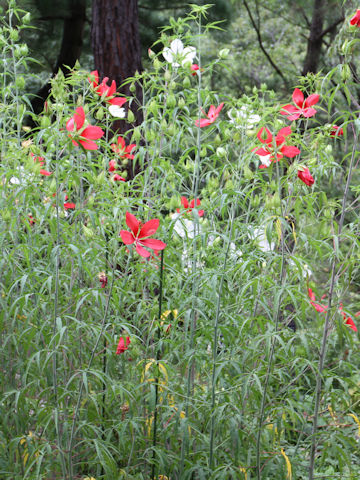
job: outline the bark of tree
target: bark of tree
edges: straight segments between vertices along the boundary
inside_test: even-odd
[[[126,78],[134,76],[136,71],[142,72],[140,41],[138,23],[138,0],[92,0],[92,21],[91,40],[94,57],[95,68],[99,73],[100,78],[109,77],[110,81],[115,80],[118,87]],[[123,85],[119,91],[125,95],[135,96],[138,103],[142,105],[142,91],[141,84],[136,84],[136,92],[131,93],[128,85]],[[141,109],[136,106],[134,101],[130,107],[136,118],[135,124],[140,124],[143,118]],[[128,126],[124,120],[116,122],[115,127],[119,133],[126,133]],[[125,104],[126,109],[129,104]]]
[[[63,70],[64,75],[68,75],[70,70],[75,66],[76,61],[80,58],[83,42],[83,32],[86,20],[86,6],[87,0],[71,0],[69,3],[69,14],[64,20],[62,42],[59,55],[56,64],[53,69],[53,77],[59,70]],[[42,111],[45,101],[49,95],[51,88],[50,82],[47,82],[37,93],[32,102],[33,111],[38,114]]]
[[[321,52],[323,41],[323,27],[325,14],[325,10],[326,4],[325,0],[315,0],[314,5],[312,18],[308,40],[306,57],[305,58],[302,75],[306,75],[308,73],[316,73],[318,68]]]

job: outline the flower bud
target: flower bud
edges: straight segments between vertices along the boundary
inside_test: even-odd
[[[129,87],[129,91],[132,93],[135,93],[136,91],[136,86],[134,82],[132,82]]]
[[[226,149],[222,147],[218,147],[216,150],[216,153],[218,157],[225,157],[227,152],[226,153]]]
[[[219,58],[223,59],[227,58],[228,54],[229,56],[230,50],[228,48],[224,48],[219,51]]]
[[[153,62],[154,67],[155,71],[158,71],[161,67],[161,63],[157,57],[156,57]]]
[[[176,105],[176,98],[174,94],[169,94],[167,98],[167,102],[166,103],[168,107],[168,108],[173,109]]]
[[[183,81],[183,87],[186,88],[190,88],[191,84],[190,78],[186,76]]]
[[[352,75],[351,72],[350,68],[348,64],[345,64],[341,65],[341,77],[344,82],[345,82],[350,79]]]
[[[129,108],[127,118],[128,123],[134,123],[135,121],[135,116],[133,112]]]
[[[168,82],[171,80],[171,72],[168,70],[166,70],[164,76],[165,81]]]

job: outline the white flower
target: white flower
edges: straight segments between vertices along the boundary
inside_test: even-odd
[[[235,128],[252,128],[256,124],[260,122],[261,118],[258,114],[254,114],[252,110],[250,110],[248,106],[243,105],[239,110],[230,109],[227,113],[230,119],[230,123],[234,124]]]
[[[25,184],[25,170],[23,166],[20,166],[16,167],[16,169],[19,173],[19,177],[13,176],[9,179],[9,183],[13,184],[11,185],[16,185]]]
[[[122,107],[117,106],[119,105],[110,105],[109,107],[109,111],[112,116],[119,118],[125,118],[126,114],[125,109]]]
[[[166,61],[172,64],[173,67],[179,67],[181,61],[181,65],[188,63],[192,63],[196,55],[196,51],[195,47],[185,47],[180,39],[176,39],[171,42],[170,47],[165,47],[162,54]]]
[[[194,221],[191,219],[184,218],[184,215],[180,213],[174,213],[171,218],[176,221],[175,222],[174,229],[177,234],[182,238],[186,238],[193,239],[195,235],[195,228]],[[198,232],[201,233],[201,227],[199,224],[198,228]]]
[[[250,235],[252,239],[256,240],[259,248],[264,252],[268,252],[274,250],[275,246],[275,242],[269,242],[266,236],[264,227],[258,227],[260,228],[255,228],[252,234]]]

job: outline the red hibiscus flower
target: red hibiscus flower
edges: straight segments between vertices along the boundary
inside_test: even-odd
[[[315,310],[319,312],[320,313],[324,312],[327,310],[327,306],[320,304],[319,304],[315,302],[316,298],[311,288],[308,288],[308,297],[309,295],[311,305],[315,308]],[[322,298],[322,300],[325,296],[325,295]]]
[[[44,159],[43,157],[39,157],[35,156],[35,154],[31,152],[30,154],[34,161],[34,162],[38,162],[42,167],[45,163]],[[44,176],[49,176],[53,173],[43,169],[40,169],[40,174]]]
[[[314,179],[310,173],[309,169],[306,167],[301,170],[298,170],[297,175],[299,179],[303,181],[306,185],[310,186],[314,184]]]
[[[355,14],[351,19],[350,21],[350,25],[360,27],[360,9],[358,9]]]
[[[343,133],[343,128],[340,127],[336,125],[333,125],[330,132],[330,136],[333,137],[343,136],[344,132]]]
[[[195,205],[195,201],[193,198],[189,203],[187,198],[183,196],[181,198],[181,203],[184,208],[186,211],[186,213],[189,213],[194,209]],[[198,210],[198,214],[201,218],[204,214],[204,210]],[[200,206],[201,204],[200,200],[197,197],[196,202],[196,206]],[[180,213],[180,209],[178,208],[177,207],[177,212]]]
[[[115,97],[116,91],[116,83],[114,79],[109,87],[107,83],[109,79],[108,77],[105,77],[99,85],[99,75],[97,70],[90,72],[88,79],[94,88],[96,93],[100,96],[103,97],[106,102],[112,105],[116,105],[122,107],[127,101],[127,99],[122,97]]]
[[[111,144],[111,146],[112,150],[116,153],[122,158],[134,159],[134,155],[130,152],[136,147],[136,144],[131,144],[127,146],[126,147],[125,141],[120,135],[117,140],[117,145],[115,144]]]
[[[304,94],[297,87],[293,93],[292,98],[295,104],[296,105],[291,105],[291,104],[283,106],[279,114],[286,115],[289,120],[297,120],[301,116],[306,118],[311,117],[315,115],[317,111],[312,106],[318,103],[320,96],[317,94],[313,94],[308,97],[304,100]]]
[[[117,355],[124,353],[128,348],[128,345],[131,343],[130,338],[128,335],[126,338],[126,345],[123,337],[120,337],[117,348],[116,352],[116,356]]]
[[[203,114],[207,116],[207,119],[198,119],[194,122],[196,126],[201,128],[210,125],[215,122],[215,121],[218,117],[221,110],[224,104],[225,103],[221,103],[217,108],[213,105],[211,105],[207,114],[203,111]]]
[[[126,223],[131,231],[120,230],[120,234],[121,238],[125,245],[135,244],[136,252],[141,256],[145,258],[150,258],[151,253],[143,247],[158,251],[162,250],[166,247],[165,243],[159,240],[146,238],[153,235],[157,230],[159,226],[159,219],[153,219],[143,224],[135,218],[136,217],[128,212],[126,212]]]
[[[92,140],[96,140],[102,137],[104,133],[100,127],[94,126],[89,126],[83,127],[85,122],[85,115],[83,107],[79,107],[75,109],[75,114],[67,121],[66,125],[66,129],[70,132],[69,136],[72,140],[72,143],[76,146],[80,145],[86,150],[94,150],[98,149],[98,145]]]
[[[292,133],[290,127],[285,127],[281,129],[275,137],[275,145],[274,145],[272,133],[266,127],[262,127],[257,134],[257,138],[266,146],[259,149],[253,149],[254,153],[258,155],[262,164],[258,168],[266,168],[274,161],[278,161],[284,157],[292,158],[301,153],[300,150],[294,146],[284,145],[287,136],[288,136]],[[265,131],[266,136],[263,135]]]
[[[347,314],[343,309],[343,305],[344,304],[340,303],[339,311],[343,317],[344,323],[350,327],[353,331],[357,332],[357,328],[353,320],[350,315]]]

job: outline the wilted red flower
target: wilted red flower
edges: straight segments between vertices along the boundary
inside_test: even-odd
[[[330,136],[334,137],[343,136],[344,132],[343,133],[343,128],[340,127],[336,125],[333,125],[330,132]]]
[[[221,110],[224,104],[225,103],[221,103],[217,108],[213,105],[211,105],[207,114],[203,111],[202,110],[203,114],[207,116],[207,119],[198,119],[194,122],[196,126],[201,128],[210,125],[215,122],[215,121],[218,117]]]
[[[29,223],[31,226],[35,224],[36,222],[36,221],[32,215],[30,214],[28,214],[28,217]]]
[[[317,111],[312,106],[318,103],[320,96],[317,94],[313,94],[304,99],[304,95],[300,89],[296,88],[293,93],[292,98],[295,104],[295,105],[290,104],[283,106],[279,114],[286,115],[289,120],[297,120],[301,116],[307,118],[311,117],[315,115]]]
[[[253,149],[254,153],[258,155],[262,164],[258,168],[266,168],[274,161],[278,161],[284,157],[292,158],[301,153],[297,147],[293,146],[284,145],[287,136],[289,136],[292,132],[290,127],[285,127],[280,130],[279,131],[275,138],[275,146],[273,143],[273,136],[267,127],[262,127],[257,134],[257,138],[259,139],[261,143],[266,144],[266,146],[259,149]],[[265,131],[266,136],[263,135]],[[275,149],[276,151],[276,158],[275,155]]]
[[[107,103],[121,107],[126,103],[127,99],[123,97],[115,97],[116,91],[116,83],[114,79],[109,87],[107,83],[109,79],[108,77],[105,77],[99,85],[99,75],[97,70],[94,71],[90,72],[88,79],[94,88],[96,93],[100,96],[104,98]]]
[[[343,309],[343,305],[341,302],[339,308],[340,312],[343,317],[344,323],[350,327],[353,331],[357,332],[357,328],[353,320],[350,315],[347,314]],[[358,314],[354,315],[357,316],[357,315]]]
[[[117,168],[117,164],[116,160],[110,160],[109,163],[109,172],[112,172],[116,170]]]
[[[112,178],[113,181],[124,181],[124,182],[126,181],[125,178],[122,177],[118,174],[114,174]]]
[[[192,70],[192,75],[195,76],[196,76],[196,71],[200,70],[200,68],[198,64],[192,64],[190,67],[191,72]],[[202,72],[202,69],[201,70]]]
[[[306,185],[310,186],[314,184],[314,179],[310,173],[309,169],[306,167],[301,170],[298,170],[297,175],[299,179],[303,181]]]
[[[321,313],[327,310],[327,306],[320,304],[319,304],[315,302],[316,298],[311,288],[308,288],[308,293],[310,300],[311,305],[315,308],[315,310]],[[322,298],[323,298],[326,296],[324,295]]]
[[[125,245],[135,244],[136,252],[141,256],[145,258],[150,258],[150,252],[142,247],[146,247],[156,251],[162,250],[167,246],[161,240],[146,238],[153,235],[157,230],[159,226],[159,219],[153,219],[143,224],[135,218],[136,217],[128,212],[126,212],[126,225],[130,228],[131,232],[123,230],[120,231],[121,238]]]
[[[360,9],[358,9],[355,14],[351,19],[350,21],[350,25],[360,27]]]
[[[98,149],[98,145],[92,140],[96,140],[102,137],[104,133],[100,127],[94,126],[88,126],[83,128],[85,121],[85,113],[83,107],[79,107],[75,109],[75,114],[67,121],[66,125],[66,129],[72,133],[68,136],[72,139],[72,143],[77,147],[79,142],[85,150],[94,150]]]
[[[125,141],[120,135],[117,139],[117,145],[115,144],[111,144],[111,146],[112,150],[122,158],[134,159],[134,155],[130,153],[136,146],[136,144],[131,144],[127,146],[126,147]]]
[[[181,198],[181,203],[187,213],[189,213],[194,209],[195,205],[195,201],[193,198],[189,203],[187,198],[183,196]],[[204,214],[204,210],[198,210],[198,214],[201,218]],[[197,197],[196,202],[196,206],[200,206],[201,204],[201,202]],[[177,212],[180,213],[180,209],[178,208],[177,207]]]
[[[117,348],[116,353],[118,355],[123,353],[128,349],[128,345],[131,343],[130,338],[128,335],[126,338],[126,345],[123,337],[120,337]]]
[[[99,282],[101,283],[101,288],[105,288],[108,282],[108,279],[105,272],[100,272],[98,275]]]
[[[40,157],[35,156],[35,154],[31,152],[30,151],[30,156],[33,158],[34,162],[38,162],[42,167],[45,163],[44,158],[39,156]],[[40,174],[45,176],[49,176],[53,173],[43,169],[40,169]]]

